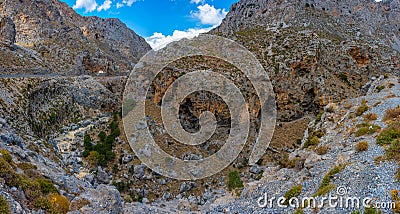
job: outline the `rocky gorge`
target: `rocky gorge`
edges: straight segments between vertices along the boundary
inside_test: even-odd
[[[209,33],[233,39],[251,51],[267,71],[275,91],[278,111],[278,121],[271,144],[260,161],[253,166],[248,165],[249,148],[245,149],[233,163],[221,172],[211,177],[194,181],[180,181],[168,178],[151,170],[138,159],[130,147],[123,130],[121,106],[122,95],[129,73],[138,61],[151,48],[144,40],[119,20],[80,16],[65,4],[57,0],[0,0],[0,213],[276,213],[400,213],[400,156],[400,108],[400,4],[399,0],[373,1],[343,1],[305,0],[295,1],[273,0],[242,0],[232,5],[224,21]],[[186,148],[167,136],[160,117],[160,103],[165,90],[175,80],[191,70],[208,69],[229,76],[246,92],[246,101],[250,103],[252,122],[250,141],[254,141],[259,124],[259,104],[252,88],[236,68],[212,58],[191,57],[170,63],[154,81],[146,103],[147,125],[160,146],[171,154],[185,160],[197,160],[215,153],[223,145],[230,121],[226,104],[214,95],[202,92],[189,96],[181,106],[180,119],[186,131],[195,132],[199,129],[199,116],[204,110],[215,113],[220,127],[209,143],[199,146]],[[371,207],[330,207],[326,204],[320,207],[259,207],[259,199],[266,194],[270,197],[301,198],[313,196],[318,200],[329,195],[335,196],[339,187],[344,187],[348,197],[372,197]],[[378,208],[375,202],[385,202],[399,206]]]

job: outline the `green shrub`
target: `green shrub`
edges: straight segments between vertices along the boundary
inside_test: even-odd
[[[365,135],[369,135],[374,133],[378,131],[381,127],[377,125],[366,123],[360,123],[362,124],[358,124],[357,127],[360,128],[356,131],[355,136],[357,137]]]
[[[391,145],[386,149],[386,154],[389,159],[391,159],[395,160],[400,161],[400,139],[395,139],[397,140],[392,141]]]
[[[400,123],[395,123],[393,124],[392,124],[387,128],[383,130],[377,138],[376,141],[378,145],[387,145],[391,144],[394,140],[399,139],[400,139],[400,127],[399,129]]]
[[[345,73],[340,73],[342,74],[339,74],[340,79],[345,82],[345,83],[350,84],[350,80],[349,82],[348,77]]]
[[[9,163],[13,163],[13,161],[12,157],[8,151],[4,149],[5,150],[0,150],[0,152],[2,155],[3,159]]]
[[[118,126],[119,123],[118,118],[118,113],[113,113],[113,120],[109,126],[110,130],[111,128],[110,135],[108,135],[102,130],[98,135],[100,141],[96,145],[92,146],[90,142],[91,142],[90,136],[85,136],[85,149],[82,155],[84,157],[88,160],[91,165],[98,165],[106,166],[111,161],[115,159],[115,153],[112,151],[113,149],[115,138],[119,136],[121,132]]]
[[[29,201],[32,201],[37,198],[41,195],[41,190],[39,182],[30,178],[25,175],[19,175],[19,185],[23,190],[25,194],[25,195]]]
[[[99,153],[96,151],[90,151],[90,154],[86,157],[88,158],[86,158],[89,163],[91,166],[95,166],[99,163],[101,158]]]
[[[70,203],[68,199],[56,193],[50,193],[47,197],[48,201],[50,202],[51,206],[47,211],[52,214],[63,214],[68,213]]]
[[[323,113],[324,112],[320,112],[317,116],[315,121],[316,123],[321,121],[321,120]]]
[[[384,88],[385,90],[385,86],[379,86],[376,88],[378,93],[381,92]]]
[[[303,209],[300,208],[298,209],[293,213],[296,214],[304,214],[304,213]]]
[[[49,200],[48,199],[44,197],[41,197],[35,200],[33,206],[34,204],[34,207],[44,210],[49,210],[51,208],[51,204]]]
[[[315,197],[321,196],[325,195],[337,187],[331,182],[328,183],[328,184],[324,186],[319,188],[315,194],[312,196]]]
[[[44,178],[40,178],[37,180],[40,186],[40,189],[43,194],[55,193],[59,193],[57,189],[53,184],[52,181]]]
[[[313,136],[313,137],[308,139],[304,144],[303,148],[307,148],[311,146],[315,146],[319,144],[319,138],[317,136]]]
[[[289,155],[286,153],[284,153],[284,154],[279,157],[281,158],[278,158],[278,163],[281,167],[286,168],[294,168],[296,163],[296,160],[291,160],[289,159]]]
[[[29,163],[25,162],[22,162],[17,164],[18,168],[19,168],[25,171],[30,170],[36,170],[37,168],[37,167]]]
[[[101,142],[104,142],[107,136],[107,134],[103,131],[101,131],[98,135],[99,138]]]
[[[335,188],[335,186],[331,181],[331,180],[333,177],[335,175],[341,172],[346,166],[347,165],[340,165],[336,166],[326,174],[322,180],[321,184],[319,188],[315,194],[313,196],[315,197],[324,195],[330,191]]]
[[[365,214],[380,214],[381,212],[375,208],[373,207],[369,207],[371,208],[365,208],[364,213]]]
[[[360,116],[364,113],[369,110],[369,107],[366,105],[364,104],[359,107],[357,109],[355,114],[357,115],[355,116]]]
[[[284,194],[284,196],[286,200],[285,199],[285,204],[288,205],[290,199],[299,196],[302,190],[302,185],[298,185],[293,187]]]
[[[242,188],[244,187],[243,182],[240,177],[239,173],[237,171],[233,171],[229,173],[228,178],[228,187],[229,191],[231,191],[238,188]]]
[[[17,186],[19,182],[19,178],[18,176],[13,169],[9,162],[6,162],[3,157],[0,157],[0,177],[4,179],[5,183],[9,186]]]
[[[7,200],[1,195],[0,196],[0,213],[9,214],[11,213],[9,204]]]
[[[88,149],[92,147],[92,143],[91,145],[92,140],[90,135],[86,134],[84,136],[84,145],[86,149]]]

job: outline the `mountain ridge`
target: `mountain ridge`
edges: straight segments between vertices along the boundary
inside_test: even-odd
[[[9,58],[1,60],[3,72],[8,71],[15,73],[30,73],[35,71],[43,73],[73,74],[71,75],[105,73],[113,75],[120,72],[129,72],[141,57],[152,48],[144,40],[117,18],[106,19],[95,17],[85,17],[78,14],[65,3],[55,0],[11,1],[5,0],[0,3],[0,16],[5,24],[0,25],[0,34],[3,40],[8,42],[3,42],[1,54]]]
[[[362,95],[367,89],[366,83],[382,74],[389,73],[395,74],[399,72],[400,64],[399,40],[400,36],[400,12],[399,1],[387,1],[380,3],[372,1],[315,1],[251,0],[243,0],[234,4],[220,26],[214,29],[209,33],[230,38],[240,43],[253,52],[264,66],[273,84],[277,98],[279,120],[288,121],[300,118],[310,113],[316,115],[326,104],[350,97]]]

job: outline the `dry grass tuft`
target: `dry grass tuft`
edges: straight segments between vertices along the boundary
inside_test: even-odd
[[[397,107],[392,109],[387,109],[383,118],[383,121],[395,121],[400,120],[400,106]]]
[[[377,115],[374,113],[369,113],[364,115],[363,114],[363,119],[367,122],[368,122],[372,121],[377,120]]]
[[[357,143],[355,146],[356,151],[360,152],[365,151],[367,151],[369,147],[369,146],[368,142],[364,141]]]

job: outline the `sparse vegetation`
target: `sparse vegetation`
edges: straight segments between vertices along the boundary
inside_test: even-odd
[[[374,158],[374,163],[377,165],[386,160],[386,157],[384,156],[378,156]]]
[[[278,159],[278,163],[281,167],[286,168],[294,168],[296,164],[296,160],[291,160],[289,159],[289,155],[285,153],[285,154],[282,155],[281,158]]]
[[[289,204],[290,199],[295,197],[299,196],[302,190],[302,185],[298,185],[293,187],[285,193],[284,196],[286,200],[285,199],[285,204]]]
[[[365,113],[365,112],[369,110],[369,106],[367,106],[365,100],[364,100],[361,106],[357,108],[355,114],[357,115],[355,116],[360,116]]]
[[[7,200],[1,195],[0,196],[0,213],[9,214],[11,213],[10,210],[9,204]]]
[[[380,133],[376,140],[377,144],[382,146],[383,145],[389,145],[395,140],[400,138],[400,122],[396,122],[391,124],[385,129]]]
[[[363,114],[363,119],[367,122],[368,122],[372,121],[377,120],[377,115],[374,113],[369,113],[364,115]]]
[[[384,88],[385,90],[385,86],[379,86],[376,88],[378,93],[381,92]]]
[[[355,134],[356,138],[357,137],[365,135],[370,135],[376,132],[381,129],[381,127],[377,125],[368,123],[361,123],[356,126],[358,129]]]
[[[43,194],[55,193],[59,193],[57,189],[50,180],[43,178],[39,178],[38,181],[40,188],[40,189]]]
[[[51,180],[44,178],[39,174],[34,171],[36,167],[28,163],[23,164],[19,163],[18,166],[23,166],[26,173],[30,174],[18,173],[15,172],[16,168],[16,164],[13,162],[7,162],[6,159],[10,161],[10,157],[8,152],[2,151],[3,156],[0,156],[0,178],[4,180],[7,186],[13,186],[21,188],[28,202],[29,200],[28,206],[42,209],[46,211],[46,213],[67,213],[69,210],[69,203],[68,199],[60,195],[57,189],[54,185]],[[7,205],[2,204],[0,197],[0,213],[8,213],[1,209],[5,209]]]
[[[400,198],[399,191],[397,190],[392,190],[391,195],[393,200],[395,201],[400,200]]]
[[[339,73],[339,78],[344,82],[348,84],[350,84],[350,80],[349,82],[348,77],[345,73],[341,73],[340,75]]]
[[[333,103],[331,103],[328,107],[327,105],[326,112],[333,113],[335,111],[336,105]]]
[[[385,110],[385,114],[383,118],[384,121],[396,121],[400,119],[400,106],[397,107],[392,109]]]
[[[383,130],[377,138],[376,140],[377,144],[382,146],[387,145],[389,146],[386,149],[386,155],[385,155],[387,159],[396,161],[399,165],[400,167],[400,122],[395,122],[391,124],[387,127],[387,128]],[[394,176],[397,182],[400,182],[400,168],[399,168]]]
[[[238,171],[231,171],[228,176],[228,187],[229,191],[231,191],[235,189],[243,188],[244,187],[243,182],[241,179],[239,174]]]
[[[254,179],[256,180],[260,180],[262,178],[264,171],[265,170],[261,170],[255,177]]]
[[[307,148],[311,146],[317,146],[319,144],[319,140],[324,134],[321,130],[317,130],[309,129],[308,134],[309,132],[309,136],[306,142],[304,143],[303,148]]]
[[[380,214],[381,212],[381,211],[373,207],[369,207],[371,208],[365,208],[364,210],[364,214]]]
[[[347,165],[339,165],[337,166],[336,166],[326,174],[322,180],[321,184],[319,188],[313,196],[315,197],[325,195],[336,187],[332,182],[331,180],[333,177],[335,175],[341,172],[346,166]]]
[[[317,116],[315,122],[316,123],[320,122],[323,114],[323,112],[320,112]]]
[[[312,138],[307,140],[304,145],[304,148],[307,148],[311,146],[315,146],[319,144],[319,138],[317,136],[313,136]]]
[[[113,120],[109,126],[110,134],[108,135],[103,131],[98,134],[99,141],[96,145],[92,145],[92,140],[89,134],[85,134],[84,139],[84,143],[85,149],[83,153],[83,158],[84,156],[91,166],[99,165],[106,166],[110,161],[114,160],[115,156],[113,149],[115,138],[119,136],[121,132],[118,126],[119,119],[117,113],[114,113]]]
[[[60,195],[55,193],[51,193],[45,197],[41,197],[35,200],[34,205],[35,207],[43,209],[47,211],[46,213],[55,214],[63,213],[67,213],[69,211],[69,207],[70,203],[68,199],[63,196]]]
[[[399,191],[397,190],[392,190],[391,194],[392,198],[393,202],[394,200],[395,205],[393,209],[394,213],[400,213],[400,198]]]
[[[315,150],[315,152],[319,155],[323,155],[327,154],[328,150],[329,152],[330,146],[328,145],[324,145],[322,146],[318,146]]]
[[[4,160],[9,163],[13,163],[12,157],[8,151],[6,150],[0,150],[0,152]]]
[[[369,146],[368,142],[364,141],[357,143],[355,146],[356,151],[360,152],[365,151],[367,151],[369,147]]]
[[[303,209],[300,208],[298,209],[293,213],[296,214],[304,214],[304,213]]]

